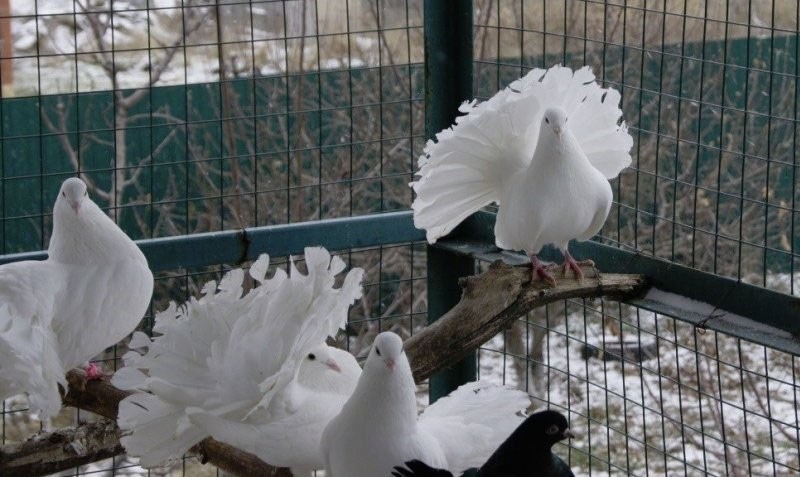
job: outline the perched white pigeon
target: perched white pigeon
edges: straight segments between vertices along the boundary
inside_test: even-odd
[[[127,434],[120,440],[130,455],[138,456],[143,467],[154,467],[179,457],[203,438],[211,436],[255,454],[270,464],[305,472],[323,466],[319,448],[322,429],[337,414],[356,384],[361,369],[351,354],[324,345],[324,340],[345,325],[349,306],[360,297],[363,271],[356,267],[347,273],[340,288],[333,288],[338,275],[346,266],[339,257],[332,257],[323,247],[305,248],[306,274],[300,273],[292,262],[290,275],[278,268],[268,280],[269,257],[263,254],[251,267],[249,273],[260,285],[243,295],[244,272],[239,268],[231,271],[218,283],[211,281],[203,289],[204,296],[198,300],[192,299],[179,309],[173,304],[157,316],[154,331],[161,335],[152,339],[139,332],[130,343],[131,348],[147,348],[143,354],[132,351],[124,357],[126,366],[117,372],[112,381],[117,387],[149,392],[136,393],[121,401],[117,423]]]
[[[609,212],[612,196],[609,181],[631,163],[630,151],[633,141],[621,116],[619,91],[599,87],[589,67],[584,67],[574,72],[568,67],[555,66],[547,70],[535,69],[483,103],[467,102],[459,110],[467,115],[457,117],[455,125],[437,134],[436,141],[429,141],[419,161],[418,181],[410,183],[417,195],[413,203],[415,226],[425,230],[430,244],[445,235],[472,213],[493,202],[500,205],[495,228],[496,245],[504,249],[525,251],[531,258],[534,275],[554,285],[555,279],[536,256],[544,245],[553,244],[565,254],[564,273],[568,267],[582,278],[579,266],[567,249],[571,239],[586,240],[599,232]]]
[[[355,390],[338,415],[329,423],[322,436],[322,450],[328,477],[372,477],[391,474],[393,467],[414,459],[457,473],[481,465],[524,419],[518,413],[530,404],[527,394],[521,391],[475,382],[465,384],[449,395],[433,404],[418,418],[414,382],[409,362],[403,350],[402,339],[392,332],[383,332],[376,337]]]
[[[0,400],[25,392],[32,408],[41,412],[45,420],[59,413],[61,402],[58,385],[65,387],[65,371],[82,364],[131,333],[139,323],[149,304],[153,287],[153,277],[143,254],[131,239],[88,197],[85,183],[76,177],[64,180],[53,210],[53,229],[46,260],[15,262],[0,267]],[[88,370],[89,377],[97,377],[97,369],[93,367]]]

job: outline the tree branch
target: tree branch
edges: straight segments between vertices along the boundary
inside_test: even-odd
[[[505,329],[516,319],[534,308],[569,298],[606,297],[616,299],[630,298],[642,292],[646,285],[646,278],[640,275],[597,274],[595,269],[584,269],[585,279],[561,278],[556,288],[545,288],[541,282],[530,283],[530,269],[526,267],[514,267],[499,262],[491,265],[487,272],[480,275],[462,278],[461,284],[464,289],[460,302],[437,321],[406,340],[405,346],[417,381],[424,380],[437,370],[455,363]],[[67,373],[68,391],[64,397],[64,404],[92,412],[112,420],[116,419],[119,402],[131,393],[116,388],[106,381],[85,381],[83,371],[75,369]],[[190,450],[201,456],[202,462],[210,462],[221,469],[236,475],[284,477],[292,475],[287,469],[278,469],[268,465],[253,455],[239,450],[211,438],[206,438]],[[59,432],[78,432],[82,428],[39,435],[33,439],[39,442],[60,441],[62,450],[48,451],[43,448],[41,453],[28,453],[39,460],[37,469],[50,473],[73,466],[78,457],[63,450],[65,442],[74,440],[55,437]],[[96,448],[117,452],[119,430],[112,421],[104,424],[102,444]],[[5,475],[12,470],[8,456],[15,453],[16,445],[0,447],[0,474]],[[98,450],[88,462],[109,457]],[[32,472],[11,475],[42,475]]]
[[[125,453],[119,441],[120,430],[112,421],[101,420],[76,427],[61,429],[48,433],[40,433],[21,443],[7,445],[0,448],[0,473],[7,477],[23,477],[53,473]]]
[[[456,363],[512,324],[514,320],[535,308],[566,299],[604,297],[620,300],[633,297],[644,291],[647,279],[641,275],[611,274],[598,274],[594,268],[583,268],[585,277],[581,282],[571,277],[559,278],[557,287],[547,288],[541,281],[530,283],[530,267],[516,267],[495,261],[484,274],[459,279],[463,290],[460,302],[438,320],[407,340],[405,346],[417,382],[427,379],[436,371]]]

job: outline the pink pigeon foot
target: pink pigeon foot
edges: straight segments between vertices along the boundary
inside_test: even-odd
[[[106,378],[107,376],[102,370],[101,368],[94,363],[90,363],[85,369],[85,377],[86,381],[99,380]]]
[[[532,254],[530,257],[532,269],[531,282],[535,282],[538,278],[552,287],[556,287],[556,282],[554,276],[549,272],[549,267],[543,264],[538,258],[536,254]]]
[[[567,272],[568,268],[574,272],[575,276],[578,280],[582,280],[585,277],[581,269],[581,266],[589,266],[594,267],[594,263],[591,259],[576,261],[568,251],[564,251],[565,261],[562,267],[562,276],[566,277]]]

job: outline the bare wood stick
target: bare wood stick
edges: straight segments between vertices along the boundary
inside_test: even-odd
[[[48,433],[37,434],[24,442],[3,446],[0,450],[0,463],[1,475],[9,477],[26,477],[53,473],[125,453],[119,441],[119,430],[113,422],[106,420],[101,420],[76,427],[61,429]]]
[[[591,268],[584,268],[585,279],[581,281],[571,278],[560,278],[556,288],[547,288],[539,282],[530,283],[530,268],[515,267],[497,262],[490,266],[488,271],[483,274],[462,279],[463,294],[460,302],[435,323],[425,328],[406,341],[405,345],[417,382],[426,379],[437,370],[455,363],[511,324],[516,318],[537,307],[569,298],[607,297],[617,299],[630,298],[642,292],[646,286],[646,278],[640,275],[598,274]],[[130,394],[104,381],[85,381],[83,370],[75,369],[67,373],[68,391],[64,397],[64,403],[115,420],[120,401]],[[289,477],[292,473],[287,469],[279,469],[268,465],[253,455],[239,450],[211,438],[206,438],[191,449],[203,460],[235,475],[246,476]],[[119,431],[114,423],[107,423],[115,429],[113,435],[117,446]],[[5,461],[0,458],[0,473],[6,475]],[[1,447],[3,455],[8,453],[9,446]],[[61,468],[49,467],[47,472],[55,472]],[[57,458],[49,464],[57,466]],[[39,439],[49,439],[48,434]],[[98,456],[95,460],[106,458]]]
[[[509,326],[515,319],[537,307],[570,298],[606,297],[616,299],[630,298],[642,292],[646,286],[646,277],[639,275],[613,274],[598,274],[595,268],[583,267],[584,279],[580,281],[571,276],[559,278],[557,287],[549,288],[540,281],[530,282],[531,270],[527,267],[516,267],[500,262],[494,262],[484,274],[462,278],[460,282],[463,290],[460,302],[438,320],[407,340],[405,346],[416,382],[426,379],[436,371],[454,364]]]

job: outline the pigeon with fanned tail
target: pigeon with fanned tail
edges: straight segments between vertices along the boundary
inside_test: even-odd
[[[383,332],[376,337],[355,390],[339,414],[329,423],[322,436],[322,450],[328,477],[364,477],[389,476],[395,466],[413,459],[418,459],[453,472],[460,472],[483,463],[522,420],[519,412],[531,403],[526,393],[480,382],[467,383],[429,407],[418,417],[414,382],[409,362],[403,350],[402,339],[392,332]]]
[[[564,439],[574,437],[568,426],[566,418],[557,411],[547,410],[532,414],[509,436],[483,465],[476,472],[476,477],[527,477],[531,476],[552,477],[574,477],[572,470],[562,459],[552,452],[552,445]],[[452,473],[446,470],[434,468],[419,460],[408,461],[404,466],[396,466],[392,473],[393,477],[453,477]]]
[[[153,277],[146,260],[139,248],[88,196],[85,183],[77,178],[69,178],[62,184],[53,209],[53,229],[46,260],[15,262],[0,267],[0,400],[25,392],[33,410],[39,411],[45,420],[55,416],[62,406],[58,385],[66,389],[65,374],[71,368],[82,365],[108,347],[114,345],[133,331],[141,320],[150,302],[153,286]],[[90,366],[87,370],[87,378],[99,377],[98,367]]]
[[[345,325],[349,306],[361,296],[362,269],[349,270],[338,289],[333,286],[346,264],[338,257],[333,257],[322,247],[305,248],[306,274],[301,273],[292,261],[290,275],[278,268],[268,279],[269,256],[263,255],[250,267],[249,274],[260,285],[243,294],[244,270],[231,270],[218,284],[212,281],[203,288],[203,297],[189,301],[179,308],[173,304],[157,316],[153,331],[160,335],[152,339],[139,332],[129,346],[139,349],[124,356],[126,366],[116,373],[112,383],[123,389],[147,391],[133,394],[120,403],[118,425],[126,432],[121,441],[129,454],[138,457],[143,467],[156,467],[178,458],[197,442],[209,436],[250,452],[272,465],[292,468],[296,475],[321,467],[320,436],[327,422],[335,416],[356,385],[361,370],[352,354],[325,345],[325,340]]]
[[[410,183],[417,195],[413,203],[415,226],[425,230],[430,244],[447,234],[469,215],[494,202],[500,205],[495,228],[496,245],[503,249],[525,251],[531,259],[533,279],[540,278],[554,286],[555,280],[550,271],[537,257],[544,245],[553,244],[565,254],[564,273],[570,268],[581,279],[581,265],[592,261],[577,262],[568,251],[569,240],[587,240],[599,232],[609,213],[612,197],[609,181],[631,163],[630,151],[633,141],[621,116],[619,91],[599,87],[589,66],[575,71],[563,66],[555,66],[547,70],[535,69],[483,103],[467,102],[459,110],[466,114],[457,118],[454,126],[437,134],[436,141],[429,141],[419,162],[418,180]]]

